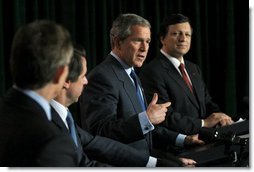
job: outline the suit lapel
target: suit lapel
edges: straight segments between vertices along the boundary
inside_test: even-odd
[[[114,57],[110,56],[110,58],[112,62],[112,69],[114,72],[118,80],[123,83],[123,87],[126,93],[131,101],[136,112],[137,113],[141,112],[142,110],[142,108],[138,99],[136,92],[135,87],[132,82],[128,75],[125,71],[122,66]],[[140,83],[139,79],[138,82]],[[143,89],[142,90],[143,92]],[[144,96],[144,93],[143,94]]]
[[[203,95],[199,92],[203,89],[200,86],[199,82],[200,84],[200,81],[198,77],[197,77],[198,75],[196,71],[195,69],[194,71],[194,68],[190,66],[188,62],[186,60],[186,70],[187,70],[193,86],[193,88],[196,93],[196,97],[199,103],[201,99],[202,98],[199,96]]]
[[[60,130],[65,132],[69,132],[69,131],[60,117],[57,113],[55,109],[51,106],[52,121]]]
[[[52,121],[61,131],[69,134],[69,130],[68,129],[64,123],[61,118],[53,107],[51,106]],[[76,133],[77,135],[78,147],[82,146],[81,145],[81,144],[77,128],[76,124],[74,124],[75,126]],[[70,134],[69,136],[71,137]]]
[[[184,92],[193,104],[199,109],[199,106],[196,98],[190,90],[179,73],[175,68],[171,62],[166,58],[162,55],[160,57],[160,61],[162,65],[165,69],[170,77],[184,90]],[[193,86],[195,93],[195,86]],[[190,76],[191,81],[192,81],[192,77]],[[188,72],[187,68],[186,69]],[[189,72],[188,73],[189,75]]]

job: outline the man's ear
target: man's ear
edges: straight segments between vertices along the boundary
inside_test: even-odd
[[[121,40],[117,37],[115,37],[114,40],[114,44],[117,49],[120,49],[121,48],[120,44],[121,46]]]
[[[68,89],[70,86],[71,82],[69,81],[65,81],[63,87],[64,89]]]
[[[160,41],[162,45],[164,41],[164,37],[162,36],[160,36]]]

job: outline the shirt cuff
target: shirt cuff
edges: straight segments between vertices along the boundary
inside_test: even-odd
[[[202,118],[201,123],[201,127],[204,127],[204,120]]]
[[[186,137],[186,135],[180,134],[179,133],[176,139],[175,145],[180,147],[184,147],[184,141]]]
[[[147,164],[146,167],[156,167],[157,162],[157,158],[149,156],[149,159]]]
[[[147,114],[145,110],[144,112],[142,112],[138,114],[139,120],[143,134],[149,133],[148,132],[153,130],[154,128],[153,124],[151,123],[147,116]]]

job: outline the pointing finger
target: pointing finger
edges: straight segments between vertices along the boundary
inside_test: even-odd
[[[171,104],[171,102],[167,102],[160,105],[165,108],[166,108],[170,106]]]

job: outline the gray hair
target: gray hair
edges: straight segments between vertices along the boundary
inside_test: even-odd
[[[139,26],[149,27],[151,30],[151,26],[148,20],[147,20],[142,17],[135,14],[127,13],[129,14],[122,14],[115,19],[112,25],[112,27],[110,31],[110,35],[111,47],[112,49],[114,46],[114,41],[113,41],[115,37],[119,38],[120,40],[124,40],[129,36],[132,34],[131,30],[130,28],[135,25],[141,25]]]

